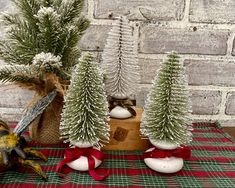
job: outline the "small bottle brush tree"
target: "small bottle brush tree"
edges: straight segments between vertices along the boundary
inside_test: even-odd
[[[43,143],[55,143],[59,141],[59,128],[60,115],[63,102],[63,96],[70,79],[70,73],[73,67],[77,63],[80,53],[77,44],[83,33],[89,25],[88,20],[81,16],[81,12],[83,5],[83,0],[12,0],[17,9],[17,13],[13,14],[6,13],[2,15],[3,22],[7,29],[6,38],[0,41],[0,56],[8,65],[0,69],[0,81],[6,82],[9,81],[21,87],[35,91],[41,97],[46,95],[53,90],[58,90],[58,95],[52,103],[45,111],[39,119],[33,123],[33,139]]]
[[[142,134],[148,137],[152,144],[157,148],[151,148],[144,153],[144,160],[147,166],[159,172],[166,173],[173,173],[179,171],[183,166],[183,159],[190,157],[190,150],[186,147],[182,147],[176,150],[180,145],[186,144],[191,141],[191,133],[189,130],[190,125],[189,110],[190,108],[187,87],[187,83],[185,78],[183,65],[179,61],[179,57],[174,51],[168,55],[168,59],[163,63],[158,74],[154,79],[153,86],[148,96],[145,107],[145,110],[142,118],[141,129]]]
[[[136,51],[135,52],[134,45],[134,40],[132,34],[132,29],[126,17],[122,16],[115,21],[111,30],[108,35],[107,42],[105,46],[104,51],[102,57],[102,66],[104,69],[105,79],[105,83],[107,95],[115,99],[127,99],[131,95],[135,93],[136,86],[139,81],[139,69]]]
[[[102,76],[97,63],[94,62],[92,57],[89,53],[81,59],[73,74],[69,88],[65,99],[65,103],[62,114],[60,129],[61,136],[66,144],[68,141],[72,147],[65,150],[65,157],[57,166],[56,171],[59,172],[64,165],[68,165],[70,168],[81,171],[89,171],[89,174],[96,180],[103,180],[108,176],[108,172],[104,176],[100,176],[94,172],[94,169],[100,165],[103,159],[104,154],[98,148],[109,141],[109,125],[107,124],[108,116],[108,105],[104,89]]]
[[[179,56],[174,52],[168,55],[168,59],[163,63],[159,72],[157,76],[155,77],[152,88],[148,96],[145,107],[144,114],[142,118],[141,130],[142,134],[146,136],[153,142],[159,141],[160,140],[179,145],[189,143],[191,140],[191,135],[188,129],[190,125],[190,109],[188,93],[187,87],[187,83],[185,78],[183,65],[179,61]]]
[[[102,145],[109,140],[109,127],[107,123],[108,113],[108,105],[106,97],[102,80],[102,77],[97,64],[93,62],[93,58],[89,54],[80,60],[79,64],[75,70],[69,87],[68,92],[65,98],[65,104],[63,110],[61,121],[60,130],[61,136],[64,140],[64,142],[69,142],[73,145]]]

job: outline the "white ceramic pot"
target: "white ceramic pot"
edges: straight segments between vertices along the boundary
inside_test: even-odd
[[[122,107],[118,106],[117,106],[110,111],[110,117],[115,118],[121,119],[125,119],[133,116],[132,115],[127,109],[126,109]]]
[[[145,158],[144,161],[147,166],[153,170],[163,173],[173,173],[177,172],[183,168],[183,159],[181,158],[171,157],[168,157],[164,158]],[[150,142],[156,147],[160,149],[167,150],[172,150],[178,148],[176,147],[180,147],[176,144],[174,144],[169,142],[158,140],[160,141],[152,141],[150,138]],[[155,148],[151,148],[146,151],[146,152],[151,151]]]
[[[167,157],[165,158],[145,158],[144,161],[147,166],[153,170],[158,172],[165,173],[174,173],[180,171],[183,167],[183,159],[181,158],[171,157]],[[153,150],[155,148],[150,148],[150,149],[145,152]]]
[[[117,94],[112,95],[113,98],[118,99],[127,99],[129,97],[127,96],[126,95],[117,93]]]
[[[84,156],[81,156],[81,157],[67,164],[69,167],[75,170],[82,171],[86,171],[90,170],[88,168],[88,158]],[[73,143],[73,145],[78,147],[83,148],[91,147],[93,145],[89,143],[82,143],[78,142],[74,143],[71,142],[72,145]],[[96,168],[103,162],[99,160],[94,157],[93,157],[95,161],[95,168]],[[93,147],[94,148],[100,150],[99,148]]]

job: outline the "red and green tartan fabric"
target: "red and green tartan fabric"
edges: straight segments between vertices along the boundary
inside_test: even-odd
[[[21,169],[17,169],[17,171],[6,171],[0,173],[0,187],[4,188],[76,188],[95,187],[93,188],[112,187],[114,188],[123,187],[139,188],[144,187],[184,187],[191,188],[202,187],[211,188],[209,187],[231,188],[235,188],[235,146],[229,135],[223,132],[217,124],[211,123],[198,123],[194,125],[193,140],[190,146],[192,152],[192,156],[189,160],[185,160],[183,169],[179,172],[174,174],[163,174],[153,171],[146,166],[142,159],[143,151],[106,151],[106,158],[97,171],[101,173],[108,169],[111,175],[104,181],[96,181],[86,172],[73,171],[65,176],[65,178],[58,177],[55,171],[57,165],[63,158],[64,149],[68,146],[66,145],[42,146],[32,143],[30,143],[34,148],[46,153],[48,153],[49,159],[47,163],[41,163],[43,169],[47,174],[49,179],[46,183],[30,170]]]

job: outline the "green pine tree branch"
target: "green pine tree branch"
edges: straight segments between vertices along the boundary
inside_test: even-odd
[[[12,65],[1,70],[1,81],[10,81],[20,83],[34,83],[41,84],[40,87],[35,87],[36,90],[44,89],[45,84],[40,81],[47,78],[46,73],[53,73],[57,75],[62,84],[67,83],[70,78],[71,71],[73,70],[74,65],[78,63],[78,59],[80,56],[80,52],[76,46],[82,35],[89,25],[89,21],[82,17],[80,19],[80,15],[84,0],[12,0],[18,9],[17,14],[3,14],[3,22],[8,30],[5,40],[0,41],[0,58],[4,60],[7,64]],[[60,61],[63,65],[58,68],[54,67],[49,64],[53,62],[48,61],[48,57],[54,57],[60,57]],[[36,57],[40,57],[40,53],[43,60],[42,66],[35,61]],[[35,66],[38,66],[38,72],[35,72]],[[24,64],[25,69],[21,68]]]
[[[61,16],[61,21],[62,25],[65,25],[70,22],[74,20],[74,18],[78,17],[81,13],[84,2],[84,0],[72,0],[68,1],[62,1],[60,6],[58,10],[58,11]]]
[[[31,25],[32,25],[33,29],[34,27],[36,31],[38,27],[37,26],[37,20],[34,15],[36,15],[39,9],[40,9],[40,5],[38,0],[12,0],[19,9],[20,12],[25,19],[26,17],[27,22]]]
[[[59,23],[58,24],[58,19],[59,15],[57,15],[56,11],[55,11],[52,9],[50,9],[50,13],[48,10],[48,13],[43,13],[43,11],[46,11],[46,9],[42,9],[42,13],[43,14],[37,15],[38,21],[38,25],[40,32],[38,36],[39,36],[40,40],[40,47],[42,51],[46,52],[50,52],[54,53],[56,49],[57,42],[59,38],[58,36],[60,31],[59,30],[61,29]],[[57,55],[56,53],[55,55]]]
[[[5,67],[1,69],[0,70],[0,80],[3,82],[9,82],[7,81],[18,83],[29,83],[36,84],[36,85],[41,83],[41,82],[37,77],[38,72],[34,71],[31,70],[33,69],[28,66],[7,66],[9,67]]]
[[[16,46],[13,44],[16,44],[11,42],[13,41],[6,40],[4,41],[0,41],[0,56],[6,63],[11,65],[16,64],[28,64],[28,59],[26,59],[21,55],[23,54],[18,54],[18,52]]]
[[[20,22],[22,21],[18,19],[20,19],[19,16],[20,15],[14,14],[4,13],[0,16],[2,16],[1,19],[2,22],[3,20],[3,24],[7,26],[19,25],[17,24]]]
[[[60,41],[60,43],[57,50],[58,52],[60,46],[63,46],[62,54],[62,58],[63,66],[67,68],[68,67],[74,66],[77,62],[76,60],[80,55],[80,53],[76,46],[77,46],[77,41],[79,41],[82,36],[83,35],[85,30],[89,27],[90,22],[86,19],[82,17],[75,22],[76,27],[70,28],[71,29],[67,28],[64,31],[64,36],[63,34],[64,39]]]
[[[42,0],[43,6],[48,7],[53,5],[54,4],[54,0]]]
[[[37,39],[37,35],[34,28],[30,25],[24,20],[19,17],[19,15],[9,14],[4,14],[3,17],[3,21],[5,25],[10,27],[10,30],[7,32],[9,40],[3,41],[1,41],[0,47],[2,56],[7,63],[10,59],[11,65],[12,63],[21,64],[31,64],[31,62],[34,56],[38,53],[39,49],[39,43]],[[8,52],[9,50],[9,54],[7,54]]]

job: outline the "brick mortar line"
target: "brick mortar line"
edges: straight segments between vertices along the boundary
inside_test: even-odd
[[[216,91],[220,91],[224,92],[222,91],[226,92],[235,91],[235,87],[218,86],[196,86],[190,85],[187,87],[191,90],[201,90]],[[150,88],[152,84],[150,82],[149,84],[145,83],[141,83],[140,82],[139,87],[148,87]]]
[[[100,20],[95,19],[91,19],[91,21],[90,19],[91,25],[106,26],[111,26],[114,20],[109,19],[100,21]]]
[[[179,54],[180,58],[184,60],[188,59],[197,60],[204,60],[211,61],[211,63],[222,64],[229,64],[228,60],[229,61],[234,61],[235,63],[235,56],[218,56],[202,55],[190,54]],[[154,60],[165,59],[167,56],[167,54],[149,54],[137,53],[138,57],[138,58],[143,59],[149,59]],[[99,52],[102,53],[102,51],[88,50],[84,50],[81,52],[91,52],[91,51],[95,53],[95,52]],[[220,62],[214,62],[212,61],[222,61]],[[1,68],[1,64],[0,66]]]
[[[138,59],[138,55],[139,43],[139,24],[137,23],[131,23],[131,24],[133,28],[133,32],[134,46],[134,51],[135,49],[137,53],[136,56]]]
[[[87,4],[88,8],[88,19],[92,21],[94,18],[94,10],[95,12],[94,1],[92,0],[87,0],[88,6]]]
[[[18,108],[14,107],[0,107],[1,111],[0,109],[0,114],[3,114],[5,112],[1,110],[5,110],[7,113],[7,111],[10,112],[15,112],[20,113],[18,112],[24,113],[22,112],[26,109],[25,108],[17,107]]]
[[[231,56],[211,55],[207,55],[189,54],[179,54],[181,59],[186,60],[186,59],[197,60],[203,60],[212,61],[209,63],[223,64],[227,64],[231,61],[234,61],[235,63],[235,56],[229,55]],[[139,53],[138,51],[137,55],[139,59],[149,59],[154,60],[165,59],[167,56],[167,54],[149,54]],[[101,52],[102,54],[102,51],[98,51],[92,50],[93,53],[94,52]],[[87,50],[82,51],[85,52],[91,52],[92,51]],[[222,61],[220,62],[215,62],[213,61]],[[139,41],[139,36],[138,39]],[[1,64],[0,66],[1,68]]]
[[[208,55],[192,54],[179,54],[180,58],[184,59],[188,59],[203,60],[211,60],[213,63],[213,60],[221,61],[221,64],[227,63],[229,63],[224,61],[235,61],[235,56],[229,55],[230,56],[226,55],[223,56],[219,55]],[[147,59],[161,59],[166,58],[167,54],[152,54],[142,53],[138,53],[138,57],[140,58]],[[217,63],[218,65],[218,62]]]
[[[200,119],[204,120],[202,119],[209,120],[235,120],[235,115],[224,115],[220,114],[214,115],[200,115],[192,114],[191,117],[193,119]]]
[[[234,33],[230,31],[227,41],[227,51],[226,56],[229,57],[231,56],[233,48],[233,42],[235,35],[235,33]]]
[[[184,15],[183,19],[181,21],[185,23],[186,24],[190,23],[189,22],[189,18],[190,8],[190,0],[185,0]]]
[[[235,91],[235,87],[218,86],[194,86],[190,85],[189,88],[189,89],[194,90],[202,90],[215,91],[219,91],[226,92]]]
[[[219,24],[211,23],[200,23],[185,21],[184,19],[179,21],[156,21],[158,20],[152,21],[144,20],[140,20],[136,19],[138,20],[130,20],[130,22],[140,22],[142,26],[147,25],[155,25],[163,28],[176,29],[185,29],[193,27],[198,27],[198,29],[207,30],[228,30],[232,32],[234,32],[235,28],[235,24],[231,24],[227,23],[222,24],[218,23]],[[114,21],[111,19],[103,19],[91,18],[91,23],[97,25],[109,25]]]
[[[226,107],[227,97],[228,91],[222,91],[221,101],[219,110],[219,114],[222,115],[227,115],[225,113]]]

